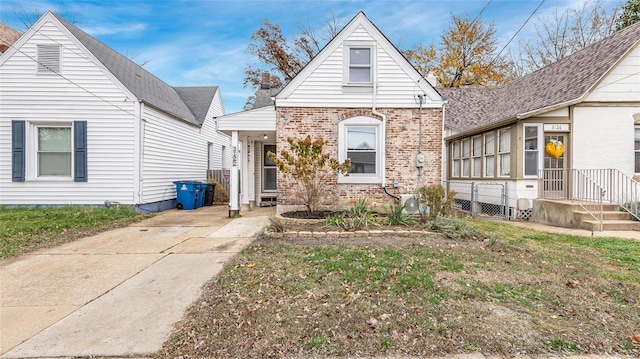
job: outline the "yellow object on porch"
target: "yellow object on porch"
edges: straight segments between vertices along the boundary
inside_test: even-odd
[[[545,150],[548,155],[557,159],[563,155],[565,151],[565,147],[563,143],[560,141],[551,139],[549,143],[546,144],[545,149]]]

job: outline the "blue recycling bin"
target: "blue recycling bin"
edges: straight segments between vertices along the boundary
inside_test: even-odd
[[[198,208],[198,202],[201,183],[197,181],[176,181],[172,182],[176,185],[177,203],[177,208],[179,209],[190,210]]]

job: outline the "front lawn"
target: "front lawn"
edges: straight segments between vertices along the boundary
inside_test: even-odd
[[[640,355],[640,242],[611,238],[591,238],[548,234],[514,227],[502,222],[464,220],[480,230],[494,234],[483,241],[475,237],[454,240],[439,234],[428,233],[414,238],[356,238],[332,240],[326,245],[326,239],[273,241],[259,240],[231,260],[220,274],[204,287],[202,297],[193,304],[157,357],[208,357],[225,358],[315,356],[379,356],[388,355],[435,356],[477,352],[502,355],[575,354],[617,354],[635,356]]]
[[[43,248],[51,247],[106,230],[125,226],[148,216],[141,215],[128,208],[104,207],[96,208],[88,207],[67,206],[63,207],[20,207],[10,208],[0,207],[0,259],[18,256]]]

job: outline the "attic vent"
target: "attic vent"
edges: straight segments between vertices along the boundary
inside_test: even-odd
[[[60,45],[40,45],[40,43],[37,47],[37,62],[38,60],[37,69],[38,73],[60,73]]]

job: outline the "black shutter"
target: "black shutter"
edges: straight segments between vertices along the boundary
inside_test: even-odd
[[[13,120],[12,123],[12,182],[25,182],[25,147],[26,143],[25,139],[26,133],[25,128],[26,122]]]
[[[87,121],[74,121],[74,182],[88,182],[87,169]]]

